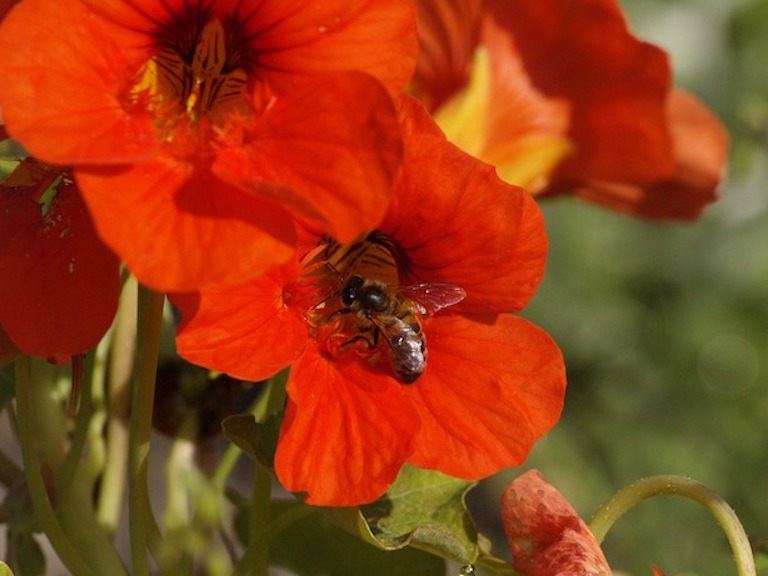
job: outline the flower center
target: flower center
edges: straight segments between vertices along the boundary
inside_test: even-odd
[[[161,49],[152,60],[156,67],[159,92],[168,103],[179,105],[194,122],[204,114],[214,114],[218,108],[240,98],[248,78],[247,72],[241,67],[230,69],[231,63],[227,53],[228,47],[222,23],[217,19],[207,23],[201,33],[194,51],[188,62],[184,55],[173,49]]]
[[[421,282],[407,287],[402,285],[406,272],[410,278],[413,270],[405,249],[391,236],[374,230],[348,245],[342,245],[330,239],[323,239],[302,261],[302,272],[294,283],[285,288],[283,302],[300,311],[323,352],[333,359],[353,350],[370,366],[379,368],[383,356],[388,357],[389,373],[403,384],[412,384],[425,372],[427,365],[427,341],[422,325],[424,319],[442,309],[459,303],[467,296],[464,289],[453,284]]]
[[[303,271],[297,282],[287,288],[287,299],[300,309],[311,333],[329,353],[336,356],[352,350],[376,363],[382,350],[386,345],[386,338],[381,335],[381,326],[389,327],[391,317],[411,313],[407,303],[399,294],[400,275],[398,271],[405,263],[403,251],[393,238],[377,230],[363,235],[349,245],[342,245],[331,239],[323,239],[302,261]]]

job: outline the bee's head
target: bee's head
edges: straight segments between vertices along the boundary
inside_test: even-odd
[[[343,305],[349,307],[354,305],[359,310],[370,312],[382,312],[386,310],[389,304],[390,299],[385,285],[379,281],[371,280],[366,281],[364,278],[358,275],[353,275],[348,279],[343,288],[341,298]]]

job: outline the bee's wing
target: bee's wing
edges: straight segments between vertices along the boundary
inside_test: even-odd
[[[462,288],[455,285],[443,283],[423,283],[399,288],[400,294],[409,300],[416,304],[421,314],[426,315],[432,315],[440,310],[458,303],[466,297],[466,291]]]

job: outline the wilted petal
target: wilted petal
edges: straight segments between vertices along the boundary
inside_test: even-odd
[[[110,326],[116,310],[120,288],[119,263],[117,258],[100,240],[96,234],[89,214],[71,180],[59,183],[54,197],[45,208],[39,203],[38,190],[34,187],[12,187],[8,178],[0,188],[0,319],[0,323],[15,345],[26,354],[48,357],[81,353],[95,346]]]

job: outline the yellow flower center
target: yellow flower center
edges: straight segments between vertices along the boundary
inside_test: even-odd
[[[564,103],[538,93],[532,86],[525,84],[517,85],[519,102],[513,100],[513,94],[507,94],[507,101],[502,101],[492,92],[493,88],[491,64],[489,54],[482,48],[478,48],[475,55],[470,80],[467,86],[435,112],[435,119],[445,133],[447,138],[466,152],[496,166],[499,176],[506,182],[524,187],[534,194],[545,186],[552,171],[574,148],[566,133],[568,115],[564,113]],[[513,118],[518,122],[503,127],[505,132],[500,139],[497,124],[499,118],[490,116],[494,112],[506,112],[509,120]],[[536,116],[546,118],[544,122],[534,120]]]

